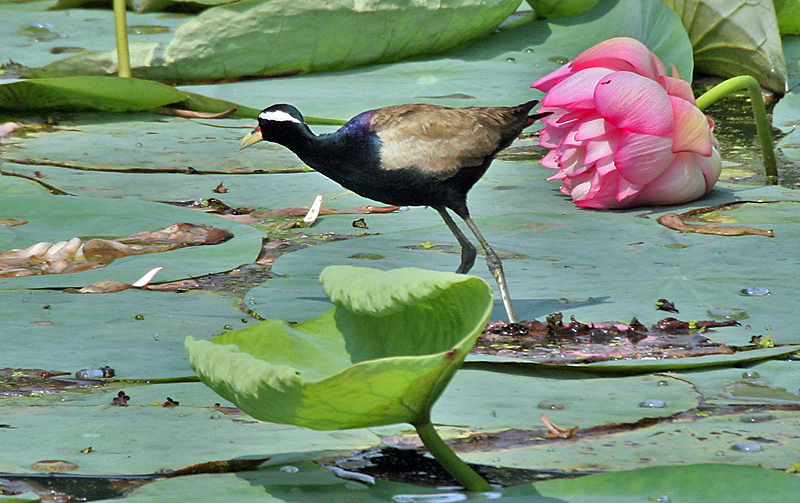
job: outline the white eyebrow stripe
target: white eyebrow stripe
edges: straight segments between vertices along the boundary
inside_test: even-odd
[[[273,111],[266,111],[259,114],[259,118],[270,121],[279,122],[292,122],[300,124],[301,122],[297,119],[291,115],[283,111],[277,110]]]

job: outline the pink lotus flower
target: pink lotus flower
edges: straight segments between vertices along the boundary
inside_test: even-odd
[[[532,86],[547,93],[539,112],[553,112],[541,120],[545,124],[539,144],[552,150],[540,161],[546,167],[558,170],[549,180],[562,180],[561,192],[570,196],[578,206],[601,209],[630,207],[638,205],[679,204],[699,198],[711,190],[720,175],[721,163],[717,142],[713,135],[713,122],[698,109],[690,85],[679,78],[674,66],[670,77],[661,61],[641,43],[631,38],[612,38],[585,50],[571,62],[535,82]]]

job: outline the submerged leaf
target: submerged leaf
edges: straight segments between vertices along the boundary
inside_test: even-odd
[[[246,329],[226,333],[209,342],[187,337],[185,344],[191,364],[204,383],[257,419],[324,430],[364,427],[404,422],[426,421],[431,408],[479,335],[492,309],[492,295],[488,284],[479,278],[410,268],[382,272],[374,269],[332,265],[320,275],[323,288],[335,307],[323,315],[295,325],[279,320],[268,320]]]

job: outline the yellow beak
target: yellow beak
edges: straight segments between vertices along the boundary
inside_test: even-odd
[[[248,147],[258,142],[263,141],[263,137],[259,128],[256,128],[250,133],[243,137],[240,143],[240,150]]]

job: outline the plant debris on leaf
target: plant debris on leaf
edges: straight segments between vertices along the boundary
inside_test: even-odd
[[[99,381],[89,381],[82,379],[74,379],[61,377],[70,375],[69,372],[39,369],[3,368],[0,371],[0,398],[5,397],[39,396],[46,394],[82,389],[102,387],[106,384]]]
[[[747,203],[760,203],[767,204],[771,202],[751,201],[737,201],[714,206],[694,209],[680,214],[670,212],[658,217],[657,221],[662,225],[681,232],[692,232],[725,236],[758,235],[769,237],[774,237],[774,231],[744,226],[736,226],[713,222],[708,222],[708,216],[704,219],[701,215],[707,215],[714,212],[735,209]],[[688,224],[686,220],[699,220],[707,223]]]
[[[505,356],[542,363],[555,364],[586,363],[625,359],[659,359],[734,353],[733,349],[726,345],[713,342],[699,332],[711,328],[740,325],[735,320],[717,321],[683,321],[672,318],[665,318],[648,328],[635,318],[629,323],[583,323],[572,318],[570,322],[564,323],[561,312],[548,315],[546,322],[528,320],[510,324],[499,321],[489,323],[471,352],[475,354]]]
[[[40,242],[24,249],[14,249],[0,254],[0,277],[15,277],[45,274],[61,274],[77,272],[104,267],[119,258],[128,256],[169,251],[187,246],[219,244],[234,237],[230,231],[207,225],[198,225],[187,223],[179,223],[154,231],[147,231],[116,239],[107,239],[93,238],[85,241],[78,237],[56,243]]]

